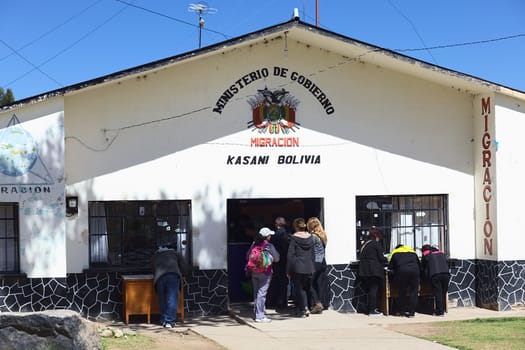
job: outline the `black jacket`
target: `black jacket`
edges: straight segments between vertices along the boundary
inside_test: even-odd
[[[311,235],[307,238],[303,238],[292,235],[291,237],[287,255],[287,261],[286,270],[287,274],[299,273],[302,274],[313,274],[315,271],[314,261],[313,238]]]
[[[359,276],[364,277],[375,277],[384,278],[384,265],[387,261],[383,253],[383,249],[380,243],[374,240],[368,240],[363,246],[360,253],[359,258]]]
[[[443,252],[438,250],[436,251],[428,252],[427,254],[423,253],[423,256],[421,262],[421,266],[424,277],[428,278],[432,278],[433,275],[438,274],[449,274],[449,268],[448,263],[446,257]]]
[[[275,234],[271,236],[270,241],[276,249],[280,255],[281,259],[278,264],[286,265],[286,257],[288,250],[290,235],[284,227],[280,227],[275,230]]]
[[[416,253],[410,252],[398,252],[393,254],[389,263],[389,268],[393,271],[394,275],[405,272],[413,272],[417,271],[418,275],[420,272],[420,262],[418,257]]]

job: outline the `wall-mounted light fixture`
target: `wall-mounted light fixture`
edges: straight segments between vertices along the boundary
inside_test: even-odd
[[[67,197],[66,198],[66,214],[70,216],[78,213],[78,197],[74,196],[69,196]]]

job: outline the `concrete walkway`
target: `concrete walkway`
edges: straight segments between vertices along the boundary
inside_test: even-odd
[[[344,314],[329,310],[324,311],[321,315],[312,315],[307,318],[300,319],[277,313],[272,310],[268,310],[268,317],[272,319],[272,323],[255,323],[251,318],[251,311],[234,307],[230,316],[223,316],[215,317],[213,321],[205,318],[190,319],[183,325],[231,350],[260,349],[270,350],[319,349],[364,349],[368,350],[379,349],[397,350],[418,349],[452,349],[446,346],[405,335],[386,329],[389,324],[413,324],[416,328],[418,323],[429,322],[472,319],[476,318],[525,316],[525,310],[500,312],[477,308],[451,308],[445,317],[435,317],[423,314],[418,314],[413,318],[408,318],[391,316],[385,317],[369,317],[365,315],[352,313]]]

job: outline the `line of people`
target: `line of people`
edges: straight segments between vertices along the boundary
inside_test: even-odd
[[[384,256],[384,251],[381,241],[381,234],[379,230],[373,227],[369,231],[367,238],[360,251],[359,274],[367,295],[367,311],[369,316],[382,316],[383,314],[377,307],[377,301],[378,291],[382,288],[385,275],[385,267],[387,266],[390,282],[398,291],[398,314],[408,317],[414,317],[418,301],[418,295],[421,277],[428,280],[431,285],[432,293],[435,302],[433,314],[437,316],[443,316],[445,312],[450,274],[448,263],[445,254],[437,248],[424,244],[421,249],[422,253],[421,261],[412,247],[400,244],[389,254],[388,259]]]
[[[286,230],[286,221],[282,216],[275,219],[275,232],[266,227],[261,228],[259,233],[255,235],[254,240],[247,253],[248,260],[254,247],[263,245],[271,256],[272,264],[259,270],[247,269],[247,273],[251,275],[254,301],[254,317],[256,322],[272,322],[265,314],[266,308],[274,308],[279,312],[288,312],[288,297],[293,296],[295,309],[294,316],[299,317],[307,317],[311,314],[320,314],[329,304],[329,285],[326,270],[325,250],[327,242],[327,236],[319,219],[314,216],[306,221],[302,218],[296,218],[293,222],[293,235]]]
[[[256,322],[271,322],[266,316],[266,306],[287,312],[289,295],[294,296],[295,316],[304,317],[321,312],[329,306],[329,285],[326,269],[325,250],[327,243],[327,236],[319,219],[314,216],[306,221],[302,218],[295,219],[293,223],[294,233],[290,234],[286,229],[286,220],[279,216],[275,221],[275,232],[266,227],[260,229],[247,253],[247,258],[253,247],[260,246],[268,252],[272,263],[256,271],[247,271],[251,276],[254,300],[254,314]],[[434,315],[444,316],[450,276],[448,264],[445,254],[438,249],[429,245],[423,245],[421,261],[413,249],[405,245],[398,245],[386,259],[381,241],[381,233],[375,228],[370,228],[366,241],[360,249],[359,275],[367,294],[367,308],[369,316],[382,316],[382,312],[377,309],[377,297],[384,280],[386,263],[392,281],[399,291],[399,313],[408,317],[413,317],[416,309],[421,275],[430,281],[435,301]],[[188,270],[180,254],[176,252],[175,244],[159,247],[152,258],[155,288],[159,295],[161,322],[166,328],[172,328],[175,321],[180,280]]]

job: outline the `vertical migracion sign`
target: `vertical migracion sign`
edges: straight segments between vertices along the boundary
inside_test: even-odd
[[[497,200],[496,193],[496,153],[495,130],[494,106],[490,96],[477,96],[475,103],[474,114],[475,123],[475,160],[476,222],[476,255],[477,259],[497,260],[497,235],[496,204]]]

